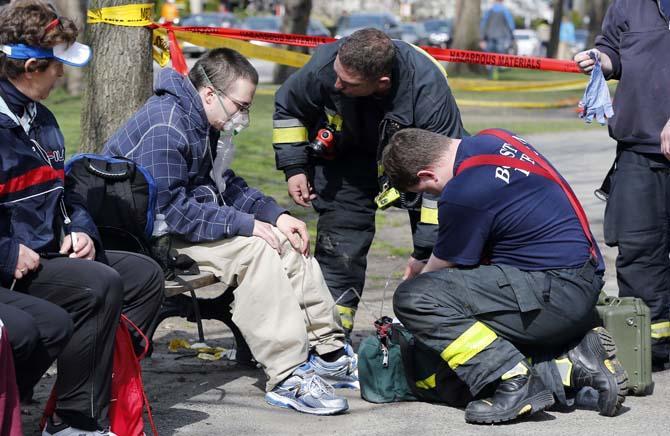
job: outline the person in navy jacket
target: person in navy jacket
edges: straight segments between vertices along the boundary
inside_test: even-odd
[[[17,379],[22,399],[29,398],[33,386],[54,360],[58,359],[58,375],[55,386],[57,402],[54,416],[48,420],[43,435],[113,434],[105,429],[110,394],[114,335],[122,311],[142,329],[147,329],[153,320],[162,301],[163,277],[159,265],[147,258],[129,253],[105,252],[100,243],[95,224],[81,203],[64,188],[64,168],[65,150],[63,136],[52,113],[40,102],[48,97],[56,82],[63,74],[63,65],[84,66],[91,57],[91,48],[75,42],[78,31],[72,20],[59,16],[51,6],[40,0],[18,0],[0,10],[0,161],[0,315],[5,323],[17,363]]]

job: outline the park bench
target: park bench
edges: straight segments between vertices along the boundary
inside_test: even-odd
[[[206,342],[202,323],[202,319],[215,319],[224,323],[232,332],[235,340],[236,358],[238,362],[247,364],[251,362],[252,356],[248,347],[238,328],[232,321],[232,315],[230,311],[230,305],[233,300],[233,287],[228,288],[219,296],[213,299],[198,300],[195,290],[219,283],[215,275],[209,272],[202,272],[196,275],[181,275],[178,280],[166,280],[165,285],[165,301],[159,312],[156,320],[147,333],[148,338],[152,339],[159,324],[168,317],[177,316],[185,318],[196,323],[198,332],[198,340],[201,344]],[[179,296],[184,296],[188,294],[190,301],[189,307],[184,307],[186,300]],[[203,304],[207,305],[204,314],[200,311]]]

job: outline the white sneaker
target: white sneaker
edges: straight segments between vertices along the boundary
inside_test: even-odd
[[[88,431],[75,428],[63,423],[55,425],[51,419],[48,419],[45,428],[42,433],[42,436],[118,436],[108,429],[104,430]]]

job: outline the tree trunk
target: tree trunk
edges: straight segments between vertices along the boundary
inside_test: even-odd
[[[601,33],[602,24],[606,12],[611,2],[608,0],[591,0],[590,3],[589,15],[590,19],[589,24],[589,34],[586,47],[590,48],[594,46],[595,37]]]
[[[457,14],[454,25],[455,32],[454,34],[452,48],[456,49],[475,50],[480,50],[479,44],[480,38],[479,29],[481,17],[481,1],[459,0],[456,7]],[[482,65],[461,63],[451,63],[448,67],[448,72],[457,74],[467,71],[478,73],[482,73],[486,70]]]
[[[312,0],[285,0],[285,14],[282,20],[281,33],[288,33],[299,34],[306,35],[312,7]],[[273,83],[280,84],[284,82],[292,73],[296,71],[296,68],[284,65],[276,64],[273,71]],[[307,49],[303,47],[282,46],[282,48],[307,53]]]
[[[56,7],[60,14],[74,20],[80,31],[80,35],[78,39],[82,42],[84,34],[86,22],[86,0],[55,0]],[[82,69],[78,68],[65,66],[63,85],[67,93],[71,95],[80,96],[83,90],[83,81],[84,73]]]
[[[86,42],[92,47],[93,57],[85,72],[86,84],[83,98],[84,106],[81,117],[81,137],[79,150],[83,152],[99,152],[107,139],[145,102],[152,92],[152,70],[151,31],[143,27],[126,27],[97,23],[88,26],[85,37]],[[136,3],[145,3],[145,0],[105,0],[99,2],[99,7],[105,7]]]
[[[553,9],[553,19],[551,27],[551,34],[547,52],[547,57],[553,58],[557,57],[559,41],[560,29],[563,13],[563,0],[554,0]]]

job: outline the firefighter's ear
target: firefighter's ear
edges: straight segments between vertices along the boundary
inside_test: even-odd
[[[438,181],[439,178],[437,174],[433,168],[429,167],[421,170],[417,172],[417,177],[418,177],[420,181],[429,182],[434,182]]]
[[[383,92],[389,90],[391,87],[391,78],[388,76],[381,76],[377,81],[377,92]]]

